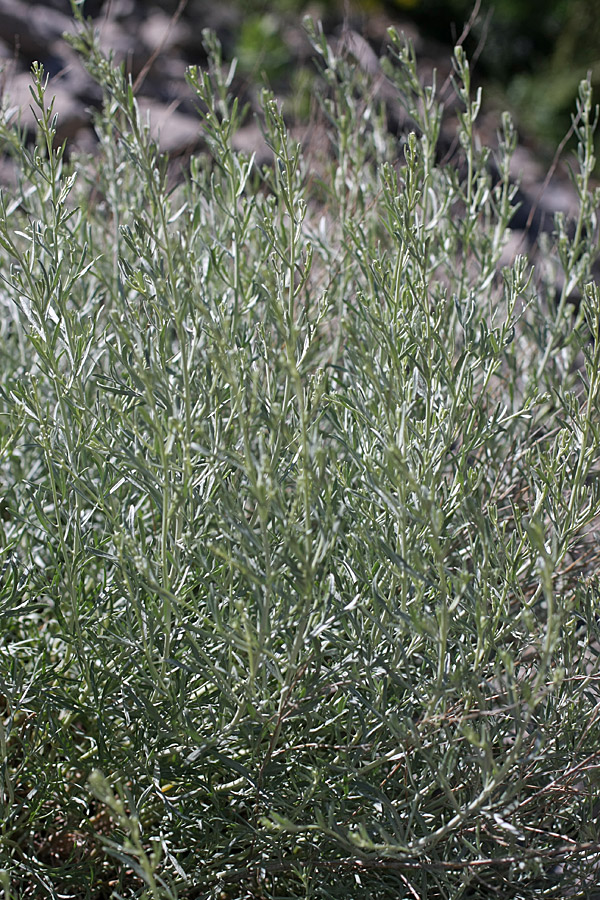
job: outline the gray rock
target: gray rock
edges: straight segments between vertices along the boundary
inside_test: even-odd
[[[0,9],[0,33],[7,44],[16,52],[25,54],[32,58],[43,60],[56,43],[62,41],[63,32],[74,32],[73,18],[43,4],[33,4],[15,0],[3,0]]]
[[[56,139],[59,143],[76,135],[81,128],[86,127],[89,123],[89,117],[84,103],[75,96],[68,86],[63,86],[59,81],[49,82],[46,94],[46,100],[48,105],[54,100],[54,112],[58,115]],[[27,130],[36,130],[36,118],[40,113],[35,105],[31,94],[32,78],[30,72],[22,72],[17,74],[9,80],[4,93],[4,103],[9,119],[18,119]]]
[[[157,142],[161,152],[177,155],[197,149],[203,140],[199,120],[178,111],[176,103],[167,105],[148,97],[139,97],[138,104],[143,121],[146,117],[149,122],[152,136]]]

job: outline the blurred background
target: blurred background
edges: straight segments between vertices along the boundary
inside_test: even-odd
[[[357,0],[350,2],[291,0],[268,2],[260,0],[232,3],[243,15],[231,49],[248,72],[263,67],[274,81],[280,73],[294,71],[294,51],[285,38],[292,22],[305,12],[323,20],[328,31],[346,17],[356,29],[369,38],[378,52],[377,41],[384,40],[384,22],[402,25],[409,22],[416,29],[417,41],[428,55],[436,52],[447,55],[468,21],[474,19],[464,44],[470,59],[475,61],[475,76],[484,85],[486,105],[511,110],[522,133],[530,140],[538,143],[540,153],[552,153],[570,126],[579,82],[590,72],[596,95],[600,96],[600,0],[481,0],[476,4],[471,0]]]
[[[339,35],[343,22],[364,37],[377,57],[385,50],[387,26],[405,29],[414,40],[419,58],[426,61],[425,72],[437,65],[443,77],[448,73],[453,43],[462,35],[466,21],[471,23],[464,45],[472,64],[475,82],[484,86],[484,109],[511,110],[523,140],[542,162],[549,160],[570,126],[579,82],[590,71],[596,94],[600,97],[600,0],[161,0],[84,0],[83,9],[97,24],[105,45],[136,79],[154,53],[155,57],[139,88],[149,104],[163,104],[183,115],[194,113],[185,84],[185,64],[203,64],[201,29],[212,27],[221,39],[226,59],[239,58],[236,87],[243,91],[264,78],[277,95],[284,98],[287,115],[300,119],[308,113],[316,67],[301,25],[304,14],[322,21],[326,35]],[[34,59],[42,61],[58,92],[57,103],[65,136],[71,137],[84,127],[84,111],[100,101],[60,37],[70,25],[70,0],[0,0],[0,59],[4,87],[9,84],[17,104],[27,112],[29,67]]]

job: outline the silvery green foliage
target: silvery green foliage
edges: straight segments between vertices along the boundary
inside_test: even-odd
[[[459,47],[455,55],[455,89],[460,102],[460,166],[439,164],[436,154],[442,114],[434,86],[421,86],[412,49],[394,32],[386,71],[415,126],[397,147],[364,74],[309,24],[315,51],[322,59],[321,100],[327,147],[309,152],[292,138],[279,102],[264,92],[261,122],[274,164],[260,167],[232,142],[247,115],[233,96],[235,68],[224,65],[217,39],[206,33],[207,69],[189,71],[208,147],[175,190],[123,74],[104,59],[84,25],[75,43],[104,91],[97,158],[68,161],[53,141],[55,123],[42,69],[33,70],[33,98],[40,126],[35,148],[3,121],[0,139],[19,163],[19,187],[1,195],[0,230],[2,519],[0,523],[2,833],[0,882],[7,897],[249,898],[266,897],[476,898],[582,895],[598,857],[596,832],[598,630],[595,531],[600,502],[597,476],[600,296],[589,272],[597,254],[596,195],[591,192],[594,115],[588,81],[581,84],[578,123],[580,216],[572,230],[559,218],[550,254],[564,273],[557,302],[522,255],[501,268],[515,191],[508,172],[517,137],[506,115],[499,136],[496,185],[474,131],[482,97],[472,94],[468,62]]]

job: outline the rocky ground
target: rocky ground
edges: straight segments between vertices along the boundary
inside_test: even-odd
[[[147,114],[161,148],[173,157],[183,160],[203,146],[203,138],[191,91],[184,78],[187,65],[204,63],[201,32],[206,26],[215,29],[224,46],[225,57],[233,50],[243,20],[242,3],[215,3],[211,0],[169,0],[156,4],[142,0],[86,0],[85,11],[98,27],[102,47],[119,62],[124,62],[133,79],[140,109]],[[74,29],[68,0],[48,0],[38,3],[27,0],[2,0],[0,7],[0,55],[3,104],[11,118],[20,117],[23,125],[30,129],[35,124],[30,106],[31,62],[38,60],[48,74],[58,119],[58,140],[68,139],[71,146],[92,150],[95,142],[90,111],[100,105],[100,92],[62,35]],[[541,229],[551,229],[552,213],[560,209],[570,216],[576,208],[576,194],[561,167],[546,184],[544,167],[530,150],[520,147],[515,158],[515,177],[521,178],[521,208],[513,221],[515,247],[531,244]],[[440,84],[449,72],[450,48],[439,46],[425,39],[409,21],[391,21],[382,14],[351,17],[344,31],[339,16],[331,13],[332,3],[314,10],[316,17],[326,11],[324,27],[334,40],[345,40],[357,63],[378,75],[378,55],[385,41],[386,26],[393,24],[408,31],[415,44],[424,73],[436,66]],[[307,64],[312,51],[300,23],[290,19],[282,28],[282,37],[298,67]],[[268,159],[268,152],[257,125],[248,125],[237,135],[238,147]],[[489,110],[480,119],[481,142],[494,145],[498,114]],[[402,110],[389,93],[389,87],[381,76],[378,89],[386,96],[395,128],[403,128]],[[13,176],[9,161],[0,155],[0,183],[8,184]],[[452,145],[452,117],[448,119],[441,141]]]

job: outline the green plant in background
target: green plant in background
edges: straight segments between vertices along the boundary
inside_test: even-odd
[[[518,110],[522,111],[524,121],[528,121],[536,134],[546,141],[554,141],[566,133],[570,124],[570,112],[579,81],[590,73],[592,86],[597,90],[600,85],[600,24],[595,3],[580,0],[566,6],[562,11],[560,31],[549,49],[548,57],[529,73],[514,78],[509,90],[508,97]]]
[[[474,7],[478,10],[465,41],[468,52],[477,52],[479,76],[497,106],[509,106],[524,134],[540,143],[540,153],[555,147],[568,130],[579,83],[590,71],[594,89],[598,86],[600,31],[596,0],[535,0],[525,3],[518,0],[482,0],[478,6],[469,0],[357,0],[351,6],[335,3],[323,3],[319,9],[332,23],[346,19],[352,23],[367,22],[373,13],[382,12],[392,17],[407,16],[414,20],[424,38],[434,37],[446,45],[456,39],[472,16]],[[294,99],[298,90],[305,93],[297,105],[299,114],[307,114],[306,85],[313,69],[298,67],[290,36],[300,13],[310,8],[303,0],[275,4],[256,0],[244,8],[244,14],[234,48],[240,73],[247,78],[264,77],[275,91],[281,88]],[[297,82],[290,85],[290,74]]]
[[[561,897],[585,893],[597,868],[598,645],[599,641],[597,561],[600,295],[590,273],[597,255],[596,194],[590,193],[594,114],[589,81],[579,88],[579,216],[572,236],[559,218],[549,258],[563,275],[559,300],[521,255],[502,267],[515,189],[508,175],[516,140],[511,119],[503,117],[495,187],[473,133],[481,100],[460,47],[454,57],[464,175],[435,161],[442,112],[433,87],[420,85],[411,48],[394,32],[386,71],[418,127],[397,150],[363,73],[332,49],[317,26],[306,25],[321,63],[320,98],[329,145],[310,159],[292,137],[273,94],[263,92],[261,121],[274,164],[260,168],[232,145],[245,114],[232,93],[232,74],[213,35],[205,33],[208,69],[190,71],[208,146],[191,163],[186,183],[174,189],[124,76],[103,57],[84,23],[74,43],[104,92],[97,158],[70,160],[54,144],[55,123],[41,68],[33,67],[33,98],[40,126],[35,148],[3,118],[0,139],[19,165],[20,183],[0,203],[0,292],[3,365],[0,370],[0,442],[5,514],[0,522],[1,884],[7,897],[90,898],[392,898]]]
[[[281,78],[292,64],[292,56],[289,48],[280,33],[281,22],[274,14],[264,14],[250,16],[244,19],[236,45],[236,56],[242,73],[256,77],[260,71],[271,80],[276,80]]]
[[[505,82],[518,71],[534,71],[541,63],[549,58],[568,21],[575,21],[577,12],[581,13],[586,5],[591,9],[590,0],[579,0],[579,11],[573,8],[578,5],[565,0],[530,0],[526,3],[515,0],[481,0],[480,5],[467,0],[418,0],[411,14],[426,33],[446,42],[452,33],[457,37],[475,9],[478,13],[468,43],[475,48],[480,38],[485,34],[485,43],[480,49],[480,64],[486,73]],[[393,0],[389,8],[397,5]]]
[[[555,146],[567,132],[579,84],[590,72],[594,89],[598,88],[600,68],[600,23],[596,0],[535,0],[525,3],[515,0],[482,0],[465,47],[472,51],[478,48],[478,69],[500,104],[509,104],[524,132],[541,141],[542,146]],[[457,37],[475,7],[471,0],[419,0],[409,12],[425,35],[433,35],[445,43],[453,32]],[[387,6],[390,10],[404,7],[400,0],[392,0]]]

